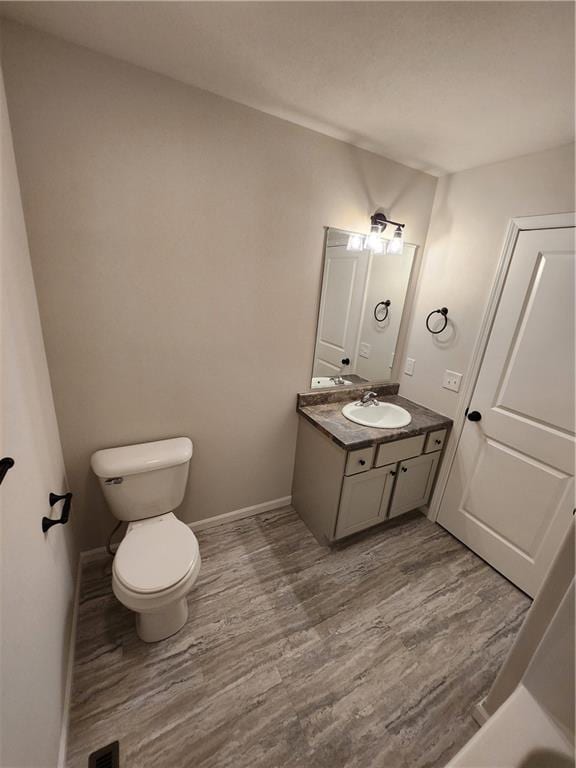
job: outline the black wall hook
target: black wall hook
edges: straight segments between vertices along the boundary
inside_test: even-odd
[[[0,460],[0,485],[8,471],[13,467],[15,463],[13,458],[9,457],[5,457]]]
[[[49,503],[51,507],[63,499],[64,503],[60,519],[51,519],[45,516],[42,519],[42,531],[45,533],[53,526],[57,524],[66,524],[68,521],[73,493],[68,492],[62,495],[58,495],[53,493],[49,493]]]
[[[441,333],[446,329],[448,322],[447,315],[448,317],[448,308],[444,307],[433,311],[429,313],[426,319],[426,328],[430,333],[435,335]],[[443,315],[444,322],[441,328],[437,330],[433,330],[430,326],[429,322],[433,315],[438,314]]]

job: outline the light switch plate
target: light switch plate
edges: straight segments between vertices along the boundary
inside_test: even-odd
[[[371,345],[367,343],[364,342],[360,344],[359,351],[359,356],[365,358],[370,358],[371,352]]]
[[[447,389],[455,392],[459,392],[462,378],[462,374],[449,370],[445,370],[443,378],[442,386]]]
[[[412,376],[414,372],[415,360],[416,359],[411,358],[407,358],[406,360],[404,372],[407,376],[408,375]]]

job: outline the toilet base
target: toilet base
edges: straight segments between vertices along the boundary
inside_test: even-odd
[[[151,643],[163,640],[178,632],[184,625],[188,618],[188,606],[186,598],[184,597],[171,603],[164,609],[159,611],[143,613],[136,613],[136,628],[138,636],[145,642]]]

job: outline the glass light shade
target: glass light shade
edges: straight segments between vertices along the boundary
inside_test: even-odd
[[[404,241],[402,228],[398,227],[395,232],[393,237],[388,243],[387,249],[387,253],[394,255],[401,254],[403,250]]]
[[[365,240],[364,247],[366,250],[370,250],[374,253],[382,253],[384,249],[384,245],[381,236],[381,232],[380,227],[373,227],[371,231],[367,236]]]
[[[378,238],[378,240],[374,242],[374,244],[371,248],[371,252],[374,254],[381,254],[385,252],[385,245],[384,241],[380,238]]]
[[[362,251],[364,246],[364,236],[357,234],[351,234],[348,239],[347,247],[347,251]]]

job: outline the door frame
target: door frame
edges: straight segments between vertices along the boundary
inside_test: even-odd
[[[436,522],[439,515],[441,505],[458,448],[466,418],[465,413],[470,404],[480,371],[498,307],[519,234],[525,231],[576,227],[576,213],[566,213],[538,215],[512,218],[509,222],[488,301],[483,316],[462,392],[452,426],[452,437],[439,471],[435,491],[429,506],[428,518]]]

